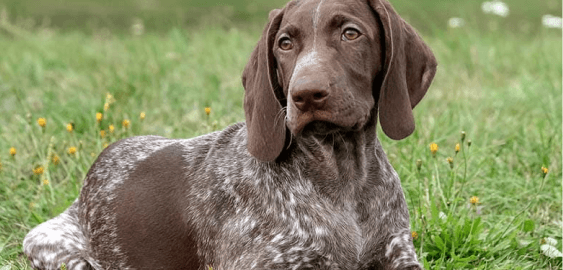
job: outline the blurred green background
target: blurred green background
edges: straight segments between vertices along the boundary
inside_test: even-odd
[[[0,9],[4,8],[2,16],[8,15],[11,22],[28,29],[39,26],[44,26],[64,31],[77,30],[92,33],[101,29],[117,32],[129,31],[132,25],[140,19],[143,23],[146,31],[166,31],[174,27],[191,27],[206,24],[216,24],[230,27],[234,24],[264,22],[267,14],[271,9],[282,7],[288,1],[278,0],[259,0],[255,1],[245,0],[212,1],[196,0],[71,0],[1,0]],[[452,17],[459,17],[483,30],[507,29],[519,34],[532,35],[542,30],[541,17],[546,14],[561,16],[561,1],[553,0],[532,1],[524,0],[505,1],[511,10],[508,17],[492,21],[480,19],[482,13],[480,5],[483,1],[449,0],[391,0],[392,3],[401,16],[411,23],[420,31],[427,33],[434,30],[447,28],[447,20]]]

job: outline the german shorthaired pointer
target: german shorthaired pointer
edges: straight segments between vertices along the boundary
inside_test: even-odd
[[[34,228],[24,239],[24,251],[36,269],[58,269],[64,262],[68,269],[205,269],[223,270],[254,269],[422,269],[416,257],[409,227],[409,215],[398,175],[389,163],[376,135],[376,125],[378,117],[384,132],[392,139],[401,139],[411,134],[414,128],[412,109],[425,94],[435,74],[437,63],[432,53],[410,25],[401,19],[386,0],[294,0],[283,9],[271,11],[267,25],[243,72],[245,123],[239,123],[220,131],[194,138],[177,140],[153,136],[134,137],[122,140],[104,150],[87,174],[79,199],[62,214]]]

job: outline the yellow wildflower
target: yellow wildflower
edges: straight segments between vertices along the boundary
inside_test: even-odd
[[[107,102],[105,102],[104,107],[104,111],[107,111],[109,108],[110,104]]]
[[[469,201],[470,201],[470,203],[474,205],[479,203],[479,198],[475,196],[472,196]]]
[[[413,240],[417,240],[419,236],[417,232],[416,231],[412,231],[411,235],[413,239]]]
[[[69,133],[73,132],[74,128],[74,125],[72,123],[68,123],[66,127],[66,129]]]
[[[9,150],[9,152],[11,156],[15,156],[17,152],[15,148],[13,147],[12,146]]]
[[[446,159],[450,166],[450,168],[454,169],[453,168],[454,163],[453,165],[453,163],[454,161],[452,157],[449,157]]]
[[[460,145],[458,142],[455,146],[455,153],[457,154],[460,150]]]
[[[60,159],[57,155],[53,155],[52,160],[51,160],[54,165],[58,165],[60,161]]]
[[[103,148],[107,148],[108,147],[108,143],[106,142],[104,143],[103,144]]]
[[[38,118],[37,121],[38,125],[43,128],[47,127],[46,126],[46,119],[44,118]]]
[[[144,120],[146,115],[145,116],[145,112],[141,112],[140,115],[140,119],[143,120]]]
[[[113,124],[111,125],[109,125],[108,129],[110,133],[113,133],[115,128]]]
[[[42,180],[43,184],[44,185],[48,185],[49,184],[49,180],[48,179],[44,179]]]
[[[105,130],[101,130],[100,133],[101,138],[104,138],[106,134]]]
[[[68,150],[68,154],[71,154],[72,155],[76,153],[77,151],[76,147],[72,146],[73,147],[69,147]]]
[[[205,112],[208,116],[210,114],[211,110],[211,108],[210,107],[206,107],[205,110]]]
[[[128,128],[130,124],[130,121],[128,119],[124,119],[122,122],[122,126],[126,128]]]
[[[101,122],[102,118],[103,118],[103,114],[99,112],[96,113],[96,118],[97,122]]]
[[[438,145],[435,143],[431,143],[430,146],[430,150],[433,156],[435,156],[437,151],[438,151]]]
[[[34,170],[33,168],[33,173],[37,175],[40,175],[44,173],[44,168],[41,166],[36,167]]]
[[[543,166],[542,165],[541,170],[542,171],[544,178],[546,176],[549,171],[548,168],[547,168]]]

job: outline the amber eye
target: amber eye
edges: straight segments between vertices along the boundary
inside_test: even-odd
[[[281,39],[280,39],[279,43],[279,47],[283,50],[291,50],[293,48],[293,44],[291,40],[289,38],[285,37]]]
[[[356,30],[351,28],[346,28],[348,29],[345,29],[343,34],[342,35],[342,40],[354,40],[358,38],[361,34]]]

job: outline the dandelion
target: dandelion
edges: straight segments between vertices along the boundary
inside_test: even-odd
[[[453,17],[448,20],[448,27],[451,28],[460,28],[460,27],[464,26],[465,22],[462,18]]]
[[[103,114],[99,112],[97,112],[96,115],[96,119],[98,123],[101,122],[102,118],[103,118]]]
[[[124,119],[122,122],[122,126],[125,128],[128,128],[130,124],[130,121],[128,119]]]
[[[210,115],[211,109],[210,107],[205,107],[205,111],[206,115]]]
[[[475,196],[472,196],[469,201],[472,205],[478,204],[479,202],[479,198]]]
[[[561,29],[562,27],[563,21],[561,17],[553,16],[548,14],[542,16],[542,25],[547,28],[556,28]]]
[[[509,9],[507,4],[501,1],[495,0],[494,1],[488,2],[483,2],[481,6],[481,8],[484,13],[497,15],[503,17],[507,17],[509,13]]]
[[[60,163],[60,159],[57,155],[53,155],[52,160],[51,158],[51,162],[55,165],[58,165]]]
[[[541,168],[542,174],[543,172],[543,177],[545,177],[549,171],[548,168],[542,166]]]
[[[38,125],[42,128],[45,128],[46,126],[46,119],[44,118],[38,118],[37,121]]]
[[[449,164],[451,169],[453,169],[454,165],[454,161],[452,157],[449,157],[446,159]]]
[[[458,142],[455,146],[455,154],[457,154],[460,150],[460,145]]]
[[[40,175],[44,173],[44,168],[41,166],[36,167],[34,170],[33,168],[33,173],[36,175]]]
[[[69,147],[67,151],[68,153],[68,154],[72,155],[76,153],[77,152],[77,148],[73,146],[71,147]]]
[[[16,153],[17,153],[16,148],[12,147],[9,149],[9,154],[13,157],[15,157]]]
[[[110,133],[113,133],[115,129],[114,125],[112,124],[113,125],[109,125],[108,129]]]
[[[43,185],[48,185],[49,184],[49,180],[47,179],[43,179],[42,181]]]
[[[413,240],[417,240],[419,236],[417,232],[416,231],[412,231],[411,233],[411,237],[412,235]]]
[[[436,154],[436,153],[438,150],[438,145],[435,143],[431,143],[430,146],[430,150],[433,156],[434,158]]]
[[[100,133],[101,138],[104,138],[106,134],[105,130],[101,130]]]
[[[140,116],[140,120],[144,120],[146,115],[145,112],[141,112],[139,118]]]
[[[66,127],[66,130],[70,133],[72,133],[74,129],[74,124],[72,123],[68,123]]]

